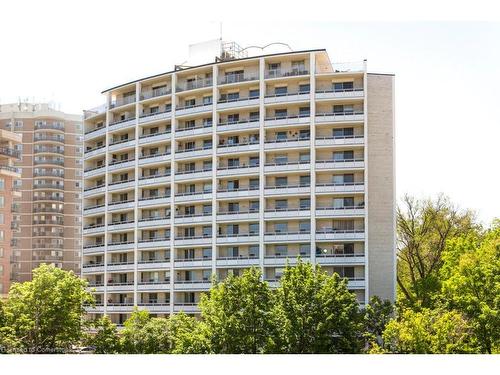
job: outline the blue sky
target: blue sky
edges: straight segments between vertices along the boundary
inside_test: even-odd
[[[272,4],[274,11],[266,16],[251,17],[258,6],[247,9],[217,8],[216,12],[199,8],[190,13],[169,3],[145,0],[140,3],[146,11],[138,13],[134,2],[31,2],[28,12],[26,4],[8,1],[3,6],[6,13],[24,12],[25,19],[21,26],[14,17],[6,17],[0,26],[0,35],[9,35],[2,42],[3,57],[0,62],[0,102],[7,102],[20,97],[57,101],[65,111],[79,113],[83,109],[99,105],[103,100],[100,91],[116,84],[169,70],[186,59],[189,44],[219,37],[219,22],[223,20],[223,38],[244,45],[263,45],[276,41],[288,43],[295,49],[326,48],[334,62],[368,60],[368,70],[396,73],[396,114],[397,184],[398,197],[407,192],[421,197],[444,192],[461,206],[477,210],[481,220],[488,222],[494,217],[500,216],[499,173],[500,108],[498,91],[500,87],[500,22],[484,22],[415,21],[407,22],[350,22],[355,19],[370,19],[368,11],[356,10],[339,14],[333,7],[310,18],[311,8],[302,15],[301,7],[282,18],[291,8]],[[57,3],[59,12],[51,13],[46,10]],[[39,12],[45,12],[45,19],[40,23]]]

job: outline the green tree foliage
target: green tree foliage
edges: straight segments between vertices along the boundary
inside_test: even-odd
[[[81,338],[84,310],[84,304],[90,304],[94,302],[92,295],[86,290],[87,283],[70,272],[64,271],[55,267],[43,264],[33,271],[33,280],[29,282],[15,283],[11,286],[7,301],[4,307],[4,322],[6,327],[2,328],[1,339],[7,351],[18,351],[34,353],[50,353],[70,350],[72,344],[76,343]]]
[[[210,345],[211,351],[218,353],[263,353],[273,337],[273,326],[270,314],[272,303],[272,296],[271,291],[267,283],[261,280],[261,272],[256,268],[251,268],[243,273],[241,277],[228,276],[223,282],[215,283],[209,294],[203,295],[199,304],[203,322]]]
[[[440,292],[441,288],[439,273],[443,263],[442,256],[447,240],[464,235],[478,232],[479,228],[475,221],[474,214],[470,211],[462,211],[455,207],[447,197],[441,196],[434,200],[417,200],[406,195],[403,199],[403,205],[397,210],[398,258],[398,264],[397,281],[399,294],[398,302],[404,306],[416,308],[420,307],[433,307]]]
[[[364,321],[364,337],[369,347],[375,345],[382,345],[382,336],[386,326],[393,316],[394,310],[392,303],[387,300],[382,301],[379,297],[375,296],[370,299],[369,303],[365,308],[363,317]]]
[[[168,326],[168,320],[164,318],[152,318],[148,311],[135,309],[130,318],[125,321],[124,328],[121,333],[121,346],[124,353],[133,354],[147,354],[170,353],[170,340]]]
[[[90,322],[90,332],[86,332],[85,345],[93,347],[96,354],[111,354],[120,353],[121,349],[120,342],[116,325],[112,322],[108,316],[105,316],[97,320]]]
[[[476,351],[474,339],[471,335],[471,328],[461,314],[455,311],[446,311],[438,309],[431,310],[431,309],[424,308],[417,312],[410,309],[404,309],[398,319],[391,320],[388,324],[383,334],[384,344],[383,349],[375,347],[371,353],[388,352],[405,354],[438,354],[461,353],[470,353]]]
[[[347,280],[341,278],[336,274],[330,276],[318,266],[314,267],[309,263],[305,263],[298,259],[297,265],[292,267],[287,265],[280,281],[280,285],[276,291],[276,302],[273,309],[274,320],[279,323],[276,344],[272,351],[284,353],[354,353],[360,350],[362,327],[361,317],[355,295],[349,292],[347,288]]]
[[[171,316],[168,320],[168,329],[170,333],[171,345],[171,353],[176,354],[207,354],[211,352],[210,345],[210,337],[206,325],[202,322],[181,312],[181,313]]]
[[[441,272],[443,293],[442,298],[447,308],[458,310],[469,320],[482,352],[492,353],[500,351],[500,223],[498,220],[480,242],[476,236],[468,236],[454,239],[448,243],[447,247],[443,254],[443,260],[444,264]]]

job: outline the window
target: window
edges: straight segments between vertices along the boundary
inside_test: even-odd
[[[259,252],[259,246],[257,245],[251,245],[248,250],[249,254],[249,257],[257,257]]]
[[[310,91],[310,84],[300,84],[299,87],[299,93],[304,94],[309,93]]]
[[[337,92],[344,91],[352,91],[353,89],[353,82],[351,81],[349,82],[337,82],[333,83],[333,91]]]
[[[275,256],[282,256],[287,255],[288,251],[288,246],[286,245],[276,245],[275,248]]]
[[[292,61],[292,72],[295,74],[305,74],[306,72],[305,65],[305,61],[303,60],[299,60],[301,61]]]
[[[287,117],[287,109],[276,109],[275,112],[275,118],[278,119],[283,119]]]
[[[310,221],[300,221],[299,224],[299,230],[300,232],[309,233],[310,231]]]
[[[274,231],[277,233],[286,233],[288,230],[288,224],[286,223],[275,223],[274,226]]]
[[[0,196],[0,208],[4,208],[5,204],[5,198],[4,196]]]
[[[4,213],[0,213],[0,224],[4,224],[5,222],[5,217]]]
[[[301,198],[300,201],[299,206],[300,204],[300,209],[309,209],[310,207],[310,199],[308,198]]]
[[[259,209],[259,201],[250,201],[249,207],[250,211],[258,211]]]
[[[228,224],[230,225],[227,226],[227,234],[238,234],[239,232],[239,225]]]
[[[249,181],[249,185],[251,189],[259,188],[259,179],[250,179]]]
[[[308,175],[304,176],[300,176],[300,186],[305,187],[310,186],[310,176]]]
[[[206,105],[212,104],[212,96],[204,96],[203,99],[203,104]]]
[[[259,157],[257,156],[253,156],[249,158],[249,163],[251,167],[254,167],[259,166]]]
[[[354,132],[353,128],[343,128],[339,129],[333,129],[333,137],[335,138],[339,138],[352,137]]]
[[[258,112],[250,112],[250,113],[249,117],[250,121],[258,121],[260,116],[260,113]]]
[[[300,244],[300,255],[303,256],[310,255],[310,248],[311,250],[310,244]]]
[[[306,117],[310,116],[310,107],[300,107],[299,110],[299,116],[302,117]]]
[[[285,199],[281,200],[276,200],[275,203],[275,209],[278,210],[286,210],[288,207],[288,201]]]
[[[310,154],[309,152],[307,153],[301,153],[299,154],[299,158],[300,162],[306,163],[310,161]]]
[[[0,178],[0,190],[5,190],[5,180],[4,178]]]
[[[260,93],[259,89],[253,89],[249,90],[249,97],[252,98],[258,98],[260,94]]]
[[[227,96],[227,100],[230,101],[235,101],[239,99],[239,92],[235,92],[231,93],[228,93]]]
[[[203,248],[202,250],[203,258],[207,259],[210,258],[211,258],[212,250],[209,246],[208,248]]]
[[[203,236],[204,237],[211,237],[212,235],[212,227],[211,225],[209,226],[203,226],[202,230]]]
[[[287,181],[288,183],[287,177],[276,177],[275,180],[275,184],[276,186],[280,186],[282,187],[287,186]]]
[[[249,226],[249,233],[252,234],[258,234],[259,232],[259,223],[250,223]]]
[[[3,241],[5,237],[5,233],[4,230],[0,230],[0,241]]]
[[[212,205],[210,204],[207,204],[203,205],[203,211],[204,215],[210,215],[212,212]]]
[[[288,90],[287,91],[287,86],[281,86],[279,87],[275,87],[274,92],[276,96],[283,96],[287,94]]]

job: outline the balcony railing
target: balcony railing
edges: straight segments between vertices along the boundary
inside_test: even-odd
[[[147,237],[139,239],[138,243],[153,242],[168,241],[170,240],[170,236],[158,236],[154,237]]]
[[[171,152],[172,151],[168,150],[162,153],[154,153],[152,154],[140,155],[139,159],[142,160],[150,158],[153,158],[163,156],[167,156],[171,154]]]
[[[139,180],[144,180],[163,177],[169,177],[171,174],[171,172],[172,171],[168,170],[163,173],[154,174],[150,175],[144,175],[140,177],[139,176]]]
[[[101,145],[101,146],[89,147],[86,149],[84,153],[87,154],[93,151],[94,151],[105,148],[106,147],[105,145]]]
[[[104,125],[100,126],[99,126],[89,130],[85,131],[85,135],[87,135],[102,129],[104,129],[107,127]]]
[[[149,99],[152,98],[165,95],[171,94],[172,90],[170,88],[166,87],[160,87],[162,88],[157,88],[155,89],[142,92],[140,96],[141,100]]]
[[[113,102],[110,103],[110,108],[114,108],[125,105],[133,103],[136,101],[136,97],[135,95],[131,95],[123,98],[117,99]]]
[[[289,70],[283,69],[275,69],[267,70],[265,77],[268,78],[290,77],[293,76],[306,75],[310,74],[308,70],[304,68],[299,68],[295,69],[291,69]]]
[[[133,120],[135,120],[135,116],[131,116],[131,117],[126,118],[122,120],[120,120],[113,122],[109,123],[110,128],[111,127],[119,124],[122,123]]]
[[[220,121],[218,124],[218,126],[222,126],[235,125],[242,124],[246,123],[259,122],[260,119],[258,118],[244,118],[246,119],[234,120]]]
[[[257,99],[259,99],[259,96],[248,96],[246,97],[240,97],[234,98],[228,99],[230,98],[223,99],[219,99],[218,102],[219,104],[236,102],[241,101],[247,101]]]
[[[128,139],[127,137],[127,139],[113,140],[110,141],[109,146],[111,146],[124,143],[135,140],[135,138],[132,138]],[[105,146],[100,146],[103,147]]]
[[[219,84],[226,84],[242,82],[257,80],[260,78],[257,74],[249,74],[241,73],[239,74],[231,74],[223,76],[219,79]]]
[[[250,191],[259,190],[259,186],[240,186],[242,187],[234,188],[223,188],[221,187],[217,189],[217,192],[231,192],[246,191]]]
[[[352,111],[340,111],[336,112],[332,111],[333,112],[328,112],[316,113],[317,118],[318,117],[334,117],[341,118],[349,116],[358,115],[362,115],[365,113],[361,110],[354,110]]]
[[[207,172],[212,171],[212,168],[203,168],[199,169],[194,169],[184,170],[180,170],[175,173],[177,175],[181,175],[197,173],[202,172]]]
[[[290,115],[286,114],[281,115],[269,116],[265,118],[265,121],[281,120],[288,119],[292,119],[305,118],[310,117],[310,113],[308,112],[306,113],[294,114]]]
[[[53,124],[47,123],[35,123],[35,130],[43,130],[41,129],[50,130],[55,130],[64,131],[64,124],[60,123],[51,123]]]
[[[3,155],[19,159],[21,158],[21,154],[20,151],[11,148],[5,147],[0,147],[0,154]]]
[[[211,78],[207,78],[203,79],[197,79],[193,81],[184,82],[184,83],[180,82],[176,87],[176,91],[179,92],[196,89],[208,87],[213,85],[213,79]]]
[[[42,141],[55,142],[59,142],[64,143],[64,136],[60,135],[51,135],[39,134],[35,134],[34,137],[34,141]]]
[[[164,195],[153,196],[143,197],[139,198],[139,201],[153,200],[166,198],[170,198],[170,194],[166,194]]]
[[[213,103],[211,100],[210,102],[206,102],[198,104],[191,105],[179,106],[176,107],[176,111],[178,111],[188,109],[197,108],[201,107],[208,106],[212,105]]]
[[[144,112],[138,117],[140,118],[144,118],[148,117],[162,114],[166,113],[170,113],[172,111],[171,108],[172,107],[168,107],[163,110],[163,111],[148,112]]]
[[[139,136],[139,139],[142,139],[157,136],[165,134],[169,134],[171,133],[171,129],[168,129],[162,132],[152,133],[147,134],[143,134]]]

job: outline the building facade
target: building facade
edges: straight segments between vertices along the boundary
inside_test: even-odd
[[[88,312],[96,317],[106,312],[115,323],[122,324],[136,305],[160,316],[177,312],[196,313],[200,294],[210,288],[211,274],[222,279],[252,266],[261,267],[265,279],[275,286],[287,261],[294,264],[299,256],[347,278],[349,287],[363,305],[373,295],[394,300],[395,287],[394,154],[394,76],[367,73],[366,63],[332,64],[325,50],[310,50],[220,61],[200,66],[181,69],[121,85],[105,91],[106,104],[84,113],[85,146],[82,274],[96,291],[97,306]]]
[[[11,279],[16,271],[12,269],[11,262],[14,258],[14,254],[12,250],[13,234],[19,227],[19,223],[16,219],[14,199],[20,197],[19,186],[20,170],[15,166],[15,162],[20,160],[21,156],[20,148],[21,142],[21,136],[9,130],[0,129],[0,299],[6,297],[10,286]]]
[[[82,241],[81,236],[81,224],[83,164],[83,133],[82,116],[62,113],[46,103],[18,103],[1,105],[0,118],[0,128],[13,131],[22,137],[22,160],[16,164],[21,170],[21,196],[16,203],[16,215],[19,221],[19,229],[13,239],[12,280],[20,282],[30,280],[32,276],[32,270],[43,263],[53,264],[58,267],[80,274],[81,252]]]

